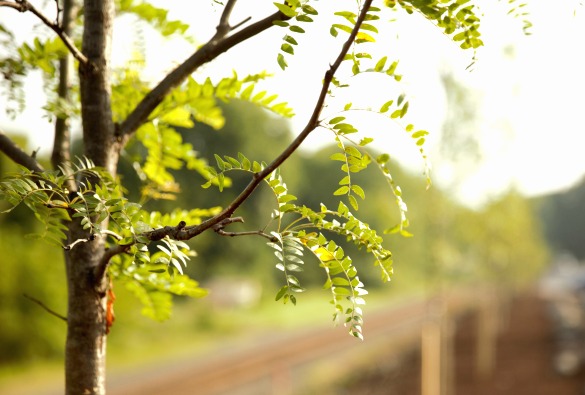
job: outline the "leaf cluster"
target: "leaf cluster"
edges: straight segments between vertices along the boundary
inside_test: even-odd
[[[145,2],[132,0],[117,0],[116,2],[117,9],[119,14],[129,13],[134,15],[151,25],[155,29],[163,36],[166,37],[176,34],[185,37],[185,34],[189,27],[189,25],[179,20],[173,20],[168,18],[168,10],[161,8]]]
[[[151,115],[149,121],[140,127],[136,134],[136,138],[146,150],[146,158],[142,164],[138,158],[133,164],[144,183],[142,194],[144,198],[171,199],[181,190],[171,171],[185,168],[196,171],[204,178],[216,183],[221,182],[222,188],[228,180],[222,179],[216,180],[217,175],[209,172],[207,161],[198,155],[191,144],[183,142],[183,138],[176,128],[192,128],[195,122],[204,123],[217,130],[224,126],[225,121],[218,101],[226,102],[235,99],[247,101],[284,117],[290,117],[294,114],[286,102],[276,102],[277,95],[270,95],[267,91],[257,89],[257,82],[267,78],[267,73],[253,74],[240,79],[234,71],[232,76],[223,78],[214,84],[209,77],[201,84],[191,77],[183,84],[166,97]],[[141,82],[130,71],[124,71],[113,92],[114,107],[118,119],[123,119],[139,102],[147,90],[146,85]],[[138,153],[137,157],[143,156]]]
[[[290,193],[281,176],[280,171],[276,170],[263,180],[274,194],[276,205],[272,218],[274,222],[271,233],[272,239],[268,244],[273,250],[277,259],[276,268],[284,274],[285,283],[276,294],[276,299],[296,304],[298,294],[304,290],[296,273],[302,272],[305,263],[303,251],[307,250],[318,259],[327,279],[325,288],[330,290],[336,318],[344,316],[351,333],[357,337],[361,337],[361,309],[358,305],[365,303],[361,297],[366,293],[350,257],[346,255],[343,249],[332,240],[327,239],[323,232],[327,232],[342,237],[359,248],[363,248],[375,258],[375,266],[379,267],[383,281],[389,281],[392,274],[392,254],[382,246],[383,240],[368,224],[361,221],[353,215],[345,204],[340,201],[337,210],[330,210],[322,204],[320,212],[296,204],[297,197]],[[252,161],[239,152],[238,158],[216,155],[217,169],[210,170],[218,181],[218,187],[222,190],[222,180],[227,172],[242,171],[254,174],[265,168],[266,164]],[[360,161],[370,162],[354,147],[347,147],[347,157],[342,160],[352,162],[346,167],[357,166],[353,170],[357,171],[361,169]],[[351,190],[350,202],[355,200],[354,194],[366,198],[362,188],[354,184],[341,186],[343,194],[338,191],[333,195],[342,195]],[[213,184],[209,180],[204,187],[209,187]],[[348,306],[343,306],[346,301]]]
[[[393,9],[400,8],[411,14],[416,11],[434,23],[456,42],[461,42],[460,47],[463,49],[476,49],[483,45],[483,41],[480,38],[480,19],[474,4],[470,4],[470,0],[385,0],[385,5]]]
[[[283,20],[275,21],[274,24],[289,30],[283,38],[283,43],[281,44],[280,51],[277,56],[277,62],[283,71],[288,67],[288,63],[286,62],[285,55],[295,55],[294,48],[300,44],[294,36],[305,33],[305,29],[299,24],[314,22],[314,17],[318,15],[318,11],[307,3],[309,1],[289,0],[283,3],[273,3],[279,11],[283,13],[289,20]]]

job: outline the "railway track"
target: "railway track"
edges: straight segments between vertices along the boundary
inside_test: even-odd
[[[433,310],[427,301],[419,300],[389,310],[381,311],[367,315],[364,327],[365,338],[363,342],[349,336],[345,328],[317,328],[298,331],[292,334],[271,334],[251,341],[247,344],[233,349],[221,350],[214,354],[192,360],[185,360],[169,366],[121,378],[113,377],[107,393],[111,395],[195,394],[200,395],[287,395],[297,393],[326,365],[339,372],[351,366],[344,362],[377,354],[399,354],[419,344],[423,322],[432,318]],[[459,296],[447,299],[446,307],[450,314],[457,314],[470,306],[471,299]]]

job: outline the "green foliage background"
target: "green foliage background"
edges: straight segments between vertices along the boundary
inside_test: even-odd
[[[404,172],[397,163],[390,162],[393,178],[405,191],[404,199],[408,202],[411,238],[390,234],[385,237],[394,254],[396,276],[390,286],[406,293],[416,290],[486,282],[500,286],[515,287],[531,282],[547,262],[547,250],[531,202],[512,192],[480,210],[472,210],[458,204],[436,185],[427,190],[424,177]],[[23,238],[24,234],[32,233],[39,224],[31,221],[25,209],[21,208],[0,218],[0,249],[9,252],[3,256],[0,280],[0,333],[1,365],[61,357],[63,341],[64,324],[24,297],[23,293],[40,300],[53,309],[64,314],[66,302],[62,257],[60,248]],[[193,130],[181,130],[182,138],[198,151],[232,155],[241,149],[261,159],[268,158],[284,146],[291,137],[287,123],[248,103],[237,101],[221,106],[227,122],[219,131],[198,123]],[[262,238],[238,237],[226,238],[209,231],[189,243],[198,254],[185,269],[186,273],[203,282],[222,276],[246,276],[261,281],[264,298],[270,301],[282,283],[280,272],[274,269],[275,257]],[[115,286],[117,320],[110,339],[114,345],[144,344],[161,337],[149,331],[168,330],[178,324],[180,331],[225,330],[231,326],[217,320],[205,302],[176,297],[180,313],[167,324],[150,323],[140,316],[136,299],[121,286]],[[333,205],[336,201],[332,193],[338,187],[339,165],[327,158],[338,149],[326,147],[314,153],[303,152],[286,163],[282,170],[289,186],[307,206],[318,209],[320,204]],[[200,178],[195,180],[192,172],[180,170],[172,172],[182,188],[175,201],[148,201],[145,206],[153,210],[167,211],[179,206],[213,207],[227,203],[246,180],[233,176],[231,188],[226,188],[223,193],[210,189],[202,193]],[[388,186],[379,183],[379,174],[372,168],[356,175],[356,182],[369,191],[367,202],[360,206],[361,217],[376,229],[400,221],[400,212],[389,197]],[[268,220],[267,207],[274,205],[274,197],[267,187],[261,187],[241,209],[241,214],[247,218],[246,229],[260,228]],[[313,289],[310,293],[323,295],[324,274],[316,259],[308,258],[300,278],[302,285]],[[366,263],[360,270],[360,279],[375,293],[381,284],[378,269]],[[127,162],[121,170],[129,192],[138,196],[140,184]],[[370,263],[371,257],[356,248],[346,247],[355,262]],[[245,139],[240,136],[254,134],[254,139]],[[318,298],[324,306],[327,299]],[[332,237],[340,243],[342,238]]]
[[[123,285],[117,305],[122,316],[133,315],[125,307],[130,291],[141,300],[145,314],[160,320],[170,314],[171,294],[202,296],[196,282],[172,273],[184,271],[199,281],[240,272],[262,281],[268,295],[297,303],[293,293],[302,289],[296,276],[285,271],[294,271],[296,261],[277,250],[286,246],[298,252],[304,244],[309,256],[299,277],[304,287],[324,287],[331,291],[336,313],[348,316],[352,334],[361,337],[362,280],[373,290],[379,284],[380,270],[370,264],[373,259],[347,240],[371,250],[378,243],[372,229],[386,230],[384,237],[394,254],[397,272],[408,273],[413,284],[445,284],[483,281],[514,287],[531,280],[546,261],[546,251],[529,203],[513,193],[478,212],[466,209],[452,201],[449,193],[435,188],[425,193],[430,174],[419,177],[403,171],[385,154],[365,152],[369,137],[354,143],[346,137],[358,130],[339,114],[318,124],[331,132],[336,146],[311,155],[294,155],[236,212],[247,220],[246,225],[230,224],[230,231],[263,229],[275,208],[278,216],[298,212],[318,227],[316,233],[286,232],[290,223],[279,224],[268,249],[263,238],[223,238],[209,231],[188,243],[199,255],[183,269],[187,249],[183,243],[168,238],[148,246],[143,232],[157,226],[176,224],[178,219],[194,224],[225,206],[250,181],[250,160],[253,172],[285,149],[291,140],[284,118],[294,115],[290,108],[270,93],[258,89],[256,83],[268,77],[265,73],[241,76],[235,73],[213,82],[210,78],[189,77],[162,101],[136,133],[123,153],[125,161],[120,172],[127,192],[127,202],[113,180],[102,177],[103,185],[84,186],[81,193],[71,199],[61,190],[59,202],[82,219],[83,228],[99,234],[101,221],[110,216],[112,228],[121,235],[108,246],[131,244],[129,256],[117,255],[108,272]],[[63,344],[60,323],[22,295],[23,291],[59,312],[63,311],[66,299],[60,249],[16,238],[43,228],[26,220],[20,208],[0,218],[2,251],[11,251],[3,261],[0,309],[0,365],[58,356]],[[0,68],[7,79],[8,94],[18,108],[23,106],[23,80],[32,69],[42,70],[46,91],[53,92],[58,78],[56,64],[66,51],[59,39],[39,39],[17,46],[8,31],[0,26],[7,53],[0,61]],[[466,0],[434,2],[384,1],[384,5],[404,14],[418,12],[464,49],[474,50],[481,46],[477,8]],[[344,77],[334,75],[329,94],[345,88],[349,79],[358,74],[374,72],[400,82],[396,61],[389,61],[387,55],[377,60],[357,46],[374,42],[381,9],[372,6],[344,59]],[[139,56],[126,66],[113,70],[112,107],[114,121],[122,123],[152,86],[141,78],[143,59]],[[308,24],[319,12],[306,2],[291,1],[274,6],[290,19],[276,21],[284,36],[275,61],[285,71]],[[168,20],[166,11],[138,1],[124,0],[117,3],[118,14],[130,14],[158,30],[164,37],[184,35],[187,26],[179,21]],[[69,101],[51,94],[45,107],[49,117],[79,119],[78,92],[74,89]],[[406,115],[410,104],[404,94],[392,94],[378,110],[368,109],[399,123]],[[350,35],[358,14],[348,10],[335,12],[336,21],[328,29],[333,37]],[[16,191],[25,179],[35,186],[27,175],[3,183],[3,196],[16,205],[27,192]],[[26,202],[40,219],[57,202],[51,188],[35,202]],[[427,132],[409,124],[403,126],[426,161],[425,145]],[[345,240],[351,229],[344,226],[355,219],[347,210],[358,211],[366,236]],[[167,213],[180,207],[201,209],[172,215],[154,214],[147,219],[132,202],[141,202],[146,210]],[[383,280],[388,280],[392,260],[384,259],[387,265],[381,264]],[[346,311],[339,301],[348,295],[351,306]],[[358,110],[348,102],[338,114]],[[285,189],[281,174],[294,196],[275,191]],[[355,273],[354,262],[360,262],[360,279]],[[61,232],[53,225],[53,234],[58,240]],[[337,217],[342,224],[338,225],[325,216]],[[12,169],[2,162],[1,174]],[[284,203],[298,199],[299,207]],[[136,338],[148,339],[144,330]],[[113,337],[113,343],[128,341]],[[248,174],[232,171],[234,166]],[[409,204],[409,219],[404,201]]]

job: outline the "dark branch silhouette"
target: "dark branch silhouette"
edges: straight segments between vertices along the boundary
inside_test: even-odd
[[[44,171],[43,167],[39,164],[33,156],[26,153],[19,147],[16,144],[16,143],[7,136],[0,129],[0,151],[4,152],[8,157],[16,163],[23,166],[32,171],[39,172]]]
[[[42,302],[41,301],[26,294],[23,294],[24,297],[30,300],[38,305],[52,315],[66,322],[67,322],[67,317],[64,316],[58,313],[51,309]]]

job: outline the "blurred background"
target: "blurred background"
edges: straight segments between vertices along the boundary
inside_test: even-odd
[[[485,7],[484,46],[476,55],[465,53],[421,17],[392,14],[373,51],[398,59],[403,82],[386,86],[377,81],[356,81],[351,99],[374,107],[403,92],[410,101],[409,121],[431,132],[425,150],[432,166],[430,190],[424,176],[425,162],[401,126],[382,120],[353,119],[359,130],[376,140],[375,151],[390,153],[392,176],[403,191],[414,238],[385,235],[386,245],[394,254],[394,280],[383,285],[368,256],[359,250],[349,251],[370,293],[365,310],[364,343],[350,338],[343,327],[333,328],[328,297],[321,288],[324,278],[317,264],[307,265],[300,279],[308,289],[295,307],[273,302],[281,280],[273,265],[272,252],[261,239],[223,238],[209,231],[189,243],[196,252],[186,271],[212,292],[205,300],[176,299],[173,317],[162,324],[141,316],[139,303],[122,287],[116,289],[116,321],[108,340],[109,393],[294,394],[578,394],[585,389],[584,359],[585,245],[585,163],[582,109],[585,89],[584,59],[577,44],[584,35],[583,7],[576,1],[550,2],[528,1],[530,35],[523,34],[521,17],[508,16],[502,3]],[[62,392],[62,369],[65,325],[30,299],[34,299],[65,315],[66,291],[61,249],[25,238],[39,226],[24,208],[0,217],[0,392],[4,394],[50,394]],[[276,75],[267,85],[298,112],[292,121],[280,119],[248,103],[235,101],[221,105],[227,122],[219,131],[198,123],[192,130],[182,130],[183,139],[213,163],[213,154],[236,156],[240,151],[250,158],[269,161],[283,149],[305,123],[331,54],[321,48],[336,48],[326,30],[318,45],[300,46],[284,78],[280,78],[275,58],[282,37],[262,36],[203,70],[200,75],[225,76],[235,67],[239,73],[258,72],[258,63]],[[337,163],[330,161],[332,138],[319,130],[303,150],[286,162],[281,172],[289,188],[306,206],[337,205],[332,194],[340,177]],[[191,52],[184,41],[160,41],[138,20],[121,20],[119,30],[131,32],[116,44],[116,62],[125,62],[133,51],[142,51],[153,82]],[[27,84],[25,113],[13,119],[0,114],[0,126],[30,151],[39,148],[39,159],[48,163],[52,127],[43,116],[43,87],[38,75]],[[201,189],[202,180],[192,173],[181,170],[174,175],[183,188],[175,202],[147,202],[147,209],[169,211],[175,207],[209,207],[225,205],[248,181],[235,175],[232,187],[222,193]],[[399,211],[374,168],[357,175],[368,196],[359,209],[364,220],[377,230],[399,221]],[[214,31],[209,16],[222,10],[217,5],[193,14],[187,1],[173,3],[169,16],[192,24],[191,34],[202,42]],[[251,229],[261,228],[269,218],[271,199],[268,191],[260,190],[239,211]],[[120,171],[132,198],[138,199],[140,183],[132,167],[131,149]],[[45,34],[32,18],[19,15],[18,40],[31,40],[30,33]],[[6,157],[0,155],[0,174],[15,168]],[[255,63],[242,61],[253,50]],[[0,17],[8,25],[8,11],[1,10]],[[3,96],[0,106],[10,107]]]

